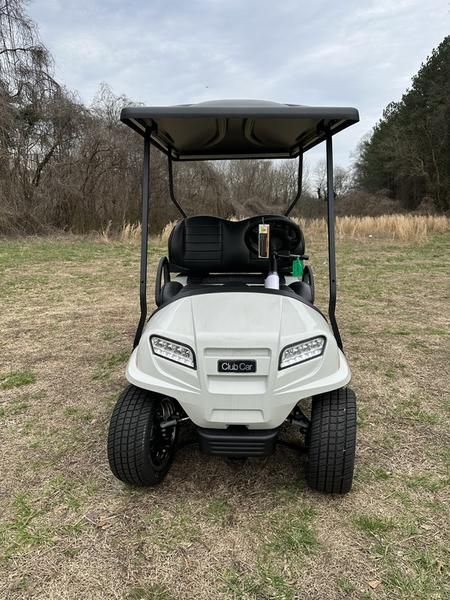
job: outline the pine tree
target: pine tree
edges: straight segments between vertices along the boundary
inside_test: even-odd
[[[432,196],[437,211],[449,210],[450,204],[450,36],[447,36],[422,65],[418,72],[413,78],[411,88],[407,90],[400,101],[389,104],[383,112],[383,117],[374,128],[370,138],[361,143],[356,168],[358,180],[362,187],[372,192],[384,190],[401,202],[404,207],[414,209],[425,196]]]

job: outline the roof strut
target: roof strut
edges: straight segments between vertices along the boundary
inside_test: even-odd
[[[142,186],[142,203],[141,226],[140,288],[140,320],[136,332],[133,347],[134,349],[138,344],[145,324],[147,313],[147,270],[148,248],[149,213],[150,197],[150,148],[151,128],[146,128],[144,139],[143,175]]]
[[[328,257],[329,279],[329,308],[328,312],[333,333],[339,348],[343,351],[343,345],[335,315],[336,299],[336,269],[335,246],[335,211],[334,204],[335,198],[333,178],[333,162],[332,133],[328,127],[326,130],[326,156],[327,178],[327,218],[328,240]]]
[[[302,193],[303,166],[303,153],[301,152],[298,158],[298,163],[297,186],[297,193],[295,197],[285,212],[285,216],[288,216],[296,205],[300,198]]]
[[[177,208],[183,217],[183,219],[187,217],[186,213],[176,199],[174,191],[173,170],[173,164],[171,156],[169,152],[168,157],[168,163],[169,185],[169,191],[171,199],[173,203]]]

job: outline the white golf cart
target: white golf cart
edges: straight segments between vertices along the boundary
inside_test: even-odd
[[[194,425],[202,451],[229,457],[259,457],[273,453],[282,425],[288,422],[297,427],[307,451],[307,481],[312,488],[329,493],[347,493],[352,485],[356,437],[356,396],[347,386],[351,378],[335,316],[336,288],[332,135],[360,120],[356,108],[320,108],[260,101],[217,101],[171,107],[132,107],[123,109],[120,119],[144,137],[144,152],[140,297],[141,315],[126,373],[129,384],[118,400],[111,419],[108,442],[108,458],[113,474],[126,483],[145,486],[158,484],[168,472],[176,449],[178,429],[188,420]],[[174,196],[172,161],[263,158],[292,159],[298,158],[298,192],[284,215],[263,214],[235,222],[212,216],[187,216]],[[315,305],[312,269],[302,264],[306,260],[304,236],[298,225],[288,217],[301,195],[303,153],[322,142],[326,141],[327,167],[329,302],[328,320]],[[168,241],[168,256],[160,259],[156,280],[156,308],[147,321],[147,265],[150,194],[150,144],[168,156],[170,196],[183,217],[174,228]],[[298,401],[311,399],[311,410],[302,411]]]

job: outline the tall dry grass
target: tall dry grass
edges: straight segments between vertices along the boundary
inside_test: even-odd
[[[124,223],[122,227],[118,232],[114,232],[111,227],[111,222],[109,222],[107,226],[97,235],[102,242],[108,243],[119,240],[120,242],[129,243],[137,243],[140,239],[142,229],[140,223]],[[153,244],[157,245],[166,244],[168,240],[171,231],[176,224],[176,221],[166,224],[159,236],[152,236],[151,240]]]
[[[336,235],[338,239],[360,239],[375,238],[414,242],[424,242],[432,233],[442,233],[450,231],[450,218],[445,216],[392,214],[374,217],[368,216],[361,217],[343,216],[336,218]],[[326,219],[312,219],[310,220],[296,220],[308,235],[326,235]]]
[[[374,217],[366,216],[362,217],[346,216],[337,216],[336,221],[336,238],[341,239],[388,239],[409,242],[425,242],[429,236],[435,233],[444,233],[450,231],[450,218],[445,216],[425,215],[414,215],[394,214]],[[141,227],[139,223],[133,224],[125,223],[119,233],[114,236],[109,227],[100,234],[102,241],[109,241],[115,239],[128,243],[135,243],[140,239]],[[316,237],[325,236],[327,232],[326,219],[292,219],[299,224],[308,237]],[[154,244],[165,245],[176,222],[167,223],[159,236],[151,238]]]
[[[132,242],[136,241],[140,239],[141,231],[141,223],[127,223],[123,225],[123,226],[120,232],[119,237],[120,241],[125,242]]]

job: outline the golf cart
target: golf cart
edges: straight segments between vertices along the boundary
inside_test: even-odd
[[[332,136],[360,120],[355,108],[312,107],[261,101],[229,100],[168,107],[132,107],[123,109],[120,120],[143,136],[144,146],[140,287],[140,318],[126,372],[129,384],[118,400],[109,425],[108,456],[113,475],[126,483],[144,486],[159,484],[168,472],[176,449],[178,429],[190,420],[203,452],[226,457],[258,457],[270,455],[275,449],[282,426],[296,426],[307,451],[307,480],[311,488],[328,493],[347,493],[352,485],[356,437],[356,397],[347,386],[351,377],[335,315],[336,287]],[[172,161],[246,159],[298,159],[298,190],[284,215],[263,214],[235,222],[209,215],[187,216],[175,196]],[[329,293],[328,320],[314,303],[314,284],[311,267],[306,266],[304,233],[289,216],[301,196],[303,153],[325,140],[326,144]],[[167,156],[170,196],[182,217],[172,230],[168,243],[168,257],[161,257],[156,275],[155,296],[156,308],[147,320],[147,270],[151,144]]]

